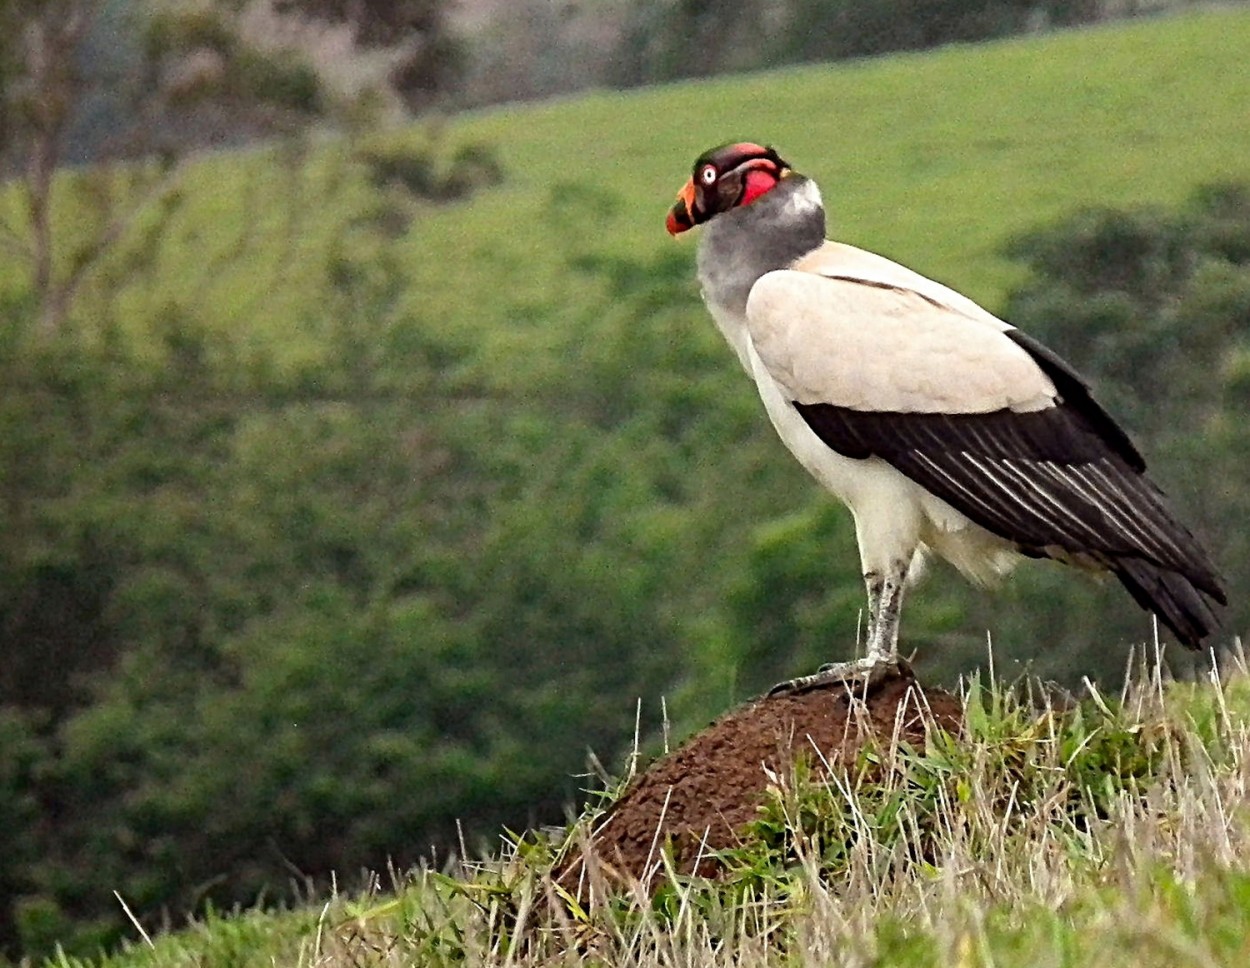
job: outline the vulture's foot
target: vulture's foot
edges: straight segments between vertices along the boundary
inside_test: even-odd
[[[897,656],[869,656],[856,660],[823,665],[816,673],[778,683],[765,694],[769,697],[808,692],[813,689],[841,683],[851,688],[866,688],[895,675],[911,675],[910,665]]]

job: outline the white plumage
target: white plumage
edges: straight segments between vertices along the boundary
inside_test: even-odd
[[[851,459],[837,453],[816,435],[792,403],[829,403],[860,410],[907,412],[987,412],[1004,408],[1036,409],[1053,404],[1055,388],[1024,351],[1000,335],[1007,325],[951,290],[887,259],[844,244],[828,242],[787,270],[768,271],[752,287],[743,313],[707,301],[714,318],[754,380],[767,413],[783,442],[815,479],[847,505],[854,518],[863,574],[906,582],[932,549],[980,585],[998,580],[1021,558],[1009,543],[982,528],[879,458]],[[896,624],[868,643],[868,656],[875,659],[897,652]],[[801,192],[820,204],[819,190],[814,182],[804,181]]]

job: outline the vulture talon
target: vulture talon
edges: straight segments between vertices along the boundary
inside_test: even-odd
[[[778,683],[765,694],[768,699],[786,695],[799,695],[824,687],[841,684],[855,691],[863,690],[893,676],[904,674],[905,664],[898,658],[880,657],[882,658],[866,657],[862,659],[836,663],[827,663],[819,667],[816,673],[798,677]]]

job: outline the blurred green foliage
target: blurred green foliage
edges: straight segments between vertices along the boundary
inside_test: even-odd
[[[730,99],[736,125],[774,123],[788,156],[822,179],[837,221],[901,241],[886,250],[983,298],[1030,274],[1007,315],[1070,356],[1126,419],[1189,519],[1205,525],[1237,588],[1244,588],[1245,414],[1250,374],[1245,308],[1249,221],[1240,188],[1209,189],[1180,212],[1097,212],[1018,244],[1014,269],[995,250],[1001,236],[1095,195],[1171,199],[1241,150],[1235,126],[1194,154],[1160,147],[1197,139],[1204,122],[1187,107],[1199,88],[1210,111],[1245,112],[1231,58],[1242,21],[1212,15],[1155,33],[1100,34],[1094,81],[1088,37],[983,52],[949,51],[937,59],[788,74],[784,89],[805,111],[777,110],[775,77],[712,85],[469,118],[451,137],[450,166],[438,165],[440,147],[290,145],[196,164],[166,210],[141,220],[88,285],[63,333],[32,337],[39,309],[16,271],[0,269],[0,855],[0,942],[38,955],[56,941],[81,951],[116,938],[124,922],[112,890],[144,916],[287,894],[289,881],[399,862],[455,843],[457,819],[474,835],[559,818],[594,750],[612,770],[632,743],[635,702],[644,700],[644,735],[667,695],[679,735],[772,682],[852,651],[862,597],[849,521],[788,458],[693,292],[691,254],[661,237],[662,212],[694,152],[728,135]],[[1119,590],[1091,588],[1070,570],[1035,565],[997,596],[969,590],[940,569],[908,605],[905,635],[927,678],[949,678],[977,662],[990,627],[1004,659],[1031,660],[1047,676],[1115,675],[1148,624]],[[839,99],[864,106],[846,124],[836,179],[802,156],[830,131],[809,109]],[[1160,71],[1149,101],[1098,112],[1126,60]],[[62,180],[67,249],[91,175]],[[1069,63],[1079,63],[1090,103],[1056,107]],[[987,77],[1028,79],[1005,117]],[[944,118],[924,96],[950,83],[964,115]],[[1221,85],[1192,79],[1193,50],[1202,50]],[[1056,195],[1040,168],[1060,166],[1077,188]],[[444,172],[423,196],[412,158]],[[873,142],[866,126],[889,103],[893,120]],[[498,139],[502,163],[463,146]],[[445,204],[471,174],[474,199]],[[995,136],[953,152],[971,129]],[[1047,63],[1059,78],[1032,84]]]
[[[641,0],[631,5],[625,19],[626,29],[615,58],[617,81],[633,84],[720,74],[809,61],[830,61],[899,51],[920,50],[957,42],[969,42],[1039,30],[1050,26],[1092,23],[1110,17],[1130,15],[1132,10],[1112,9],[1093,0],[810,0]]]
[[[5,711],[2,813],[16,839],[1,873],[21,903],[28,942],[58,909],[76,920],[111,912],[114,886],[139,911],[186,908],[213,896],[224,904],[285,883],[289,867],[312,873],[372,866],[454,840],[456,820],[479,832],[507,820],[558,817],[591,750],[618,751],[631,733],[633,697],[656,694],[675,648],[673,632],[652,606],[658,574],[611,510],[649,504],[648,474],[630,474],[625,453],[590,458],[603,433],[543,399],[498,408],[463,384],[446,387],[441,363],[455,354],[424,321],[393,317],[394,263],[334,266],[336,298],[327,305],[328,362],[283,380],[182,321],[171,321],[161,345],[133,356],[122,339],[21,341],[13,328],[2,364],[5,433],[0,441],[5,510],[0,613],[6,656],[0,686]],[[584,486],[551,491],[579,475]]]

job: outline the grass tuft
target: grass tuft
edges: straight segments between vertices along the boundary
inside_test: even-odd
[[[392,892],[376,890],[288,913],[212,915],[184,931],[157,937],[99,963],[104,968],[156,965],[534,965],[621,964],[660,966],[887,964],[907,965],[1207,965],[1244,963],[1250,949],[1250,684],[1241,658],[1231,675],[1183,685],[1145,677],[1116,697],[1058,695],[1028,681],[1009,688],[972,679],[964,689],[965,724],[959,736],[933,729],[922,750],[883,738],[840,771],[801,767],[777,777],[737,846],[718,855],[723,877],[680,876],[657,845],[664,872],[652,889],[596,887],[605,901],[585,902],[554,881],[551,874],[570,851],[584,849],[604,802],[561,832],[508,833],[497,856],[439,871],[428,867],[397,878]],[[62,957],[65,968],[87,964]]]

